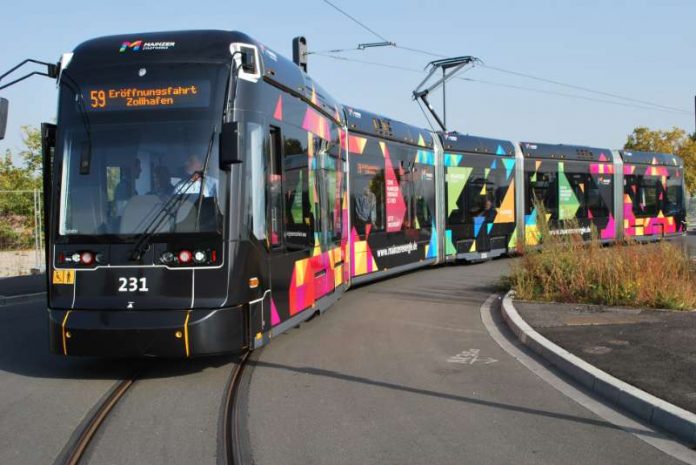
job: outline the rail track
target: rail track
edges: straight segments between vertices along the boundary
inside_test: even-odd
[[[240,389],[244,371],[248,361],[249,353],[245,353],[240,359],[239,362],[231,373],[223,399],[222,414],[222,418],[219,441],[220,446],[220,456],[218,460],[218,465],[242,465],[245,461],[244,450],[240,436],[239,398],[238,393]]]
[[[138,379],[142,377],[142,370],[138,370],[114,384],[102,400],[92,408],[86,419],[77,427],[70,439],[55,461],[54,465],[79,465],[88,449],[91,442],[110,414]],[[238,393],[249,354],[244,354],[234,365],[230,374],[223,394],[220,426],[218,442],[219,446],[218,463],[222,465],[239,465],[245,463],[240,437]]]
[[[93,408],[87,419],[80,424],[64,449],[54,463],[54,465],[75,465],[79,464],[89,445],[99,429],[104,423],[109,414],[124,396],[140,375],[140,370],[118,382],[114,386],[100,403]]]

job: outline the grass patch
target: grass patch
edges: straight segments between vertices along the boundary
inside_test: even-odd
[[[550,235],[548,225],[543,221],[544,215],[541,211],[538,217],[542,219],[539,225],[541,245],[536,248],[527,250],[519,261],[513,265],[511,274],[504,279],[505,284],[516,291],[519,299],[573,303],[584,303],[614,306],[675,309],[682,310],[696,308],[696,268],[684,251],[669,242],[641,244],[632,240],[606,247],[602,245],[595,232],[591,241],[585,243],[579,234]],[[574,225],[566,225],[570,229],[575,229]]]

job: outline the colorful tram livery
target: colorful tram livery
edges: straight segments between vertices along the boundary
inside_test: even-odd
[[[668,154],[622,151],[621,155],[623,162],[623,200],[619,203],[623,213],[623,231],[625,236],[643,240],[666,235],[680,234],[686,232],[686,211],[684,207],[686,196],[683,161],[678,157]]]
[[[530,143],[521,143],[524,158],[524,188],[525,198],[523,215],[526,233],[526,244],[531,245],[538,243],[538,206],[543,205],[551,234],[581,233],[584,238],[589,239],[594,228],[602,241],[612,241],[616,239],[615,194],[616,186],[622,185],[615,175],[620,164],[619,158],[609,149]]]
[[[252,350],[287,329],[328,308],[350,285],[421,267],[457,260],[478,261],[514,252],[521,242],[534,244],[538,234],[534,200],[544,202],[553,231],[567,232],[568,224],[578,224],[584,234],[594,225],[607,242],[627,236],[654,238],[685,231],[683,162],[671,155],[620,152],[584,147],[520,144],[453,133],[436,133],[336,102],[298,66],[240,32],[188,31],[105,37],[87,41],[62,58],[60,66],[58,123],[42,125],[47,225],[48,307],[51,351],[66,355],[185,357]]]
[[[515,250],[517,244],[515,182],[516,150],[511,142],[450,133],[441,136],[443,141],[444,188],[445,256],[447,260],[463,259],[472,261],[495,257],[505,254],[510,250]]]
[[[350,266],[352,282],[358,282],[395,271],[397,272],[435,262],[438,256],[438,228],[436,222],[436,171],[433,135],[426,131],[361,110],[347,108],[348,136],[351,229],[350,242]]]

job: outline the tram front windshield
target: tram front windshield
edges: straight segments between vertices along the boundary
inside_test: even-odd
[[[59,138],[56,153],[56,176],[60,176],[58,236],[95,236],[130,237],[148,231],[160,234],[203,232],[221,232],[226,188],[220,177],[218,154],[218,140],[228,73],[227,67],[213,65],[157,64],[120,66],[72,73],[68,67],[62,75],[59,115]]]

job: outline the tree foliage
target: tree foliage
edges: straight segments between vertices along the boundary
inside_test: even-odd
[[[40,131],[36,128],[26,126],[22,128],[24,147],[19,153],[20,163],[16,163],[15,157],[9,149],[5,151],[4,155],[0,155],[0,249],[32,247],[34,237],[34,212],[35,204],[33,191],[41,188],[41,144]]]
[[[623,149],[631,150],[650,151],[676,154],[684,160],[685,168],[685,179],[687,188],[691,195],[696,195],[696,134],[690,135],[684,130],[676,127],[669,130],[653,130],[646,127],[637,127],[628,137]]]
[[[30,174],[38,179],[42,168],[41,139],[41,134],[39,129],[31,126],[22,126],[24,148],[20,153],[27,170]]]

